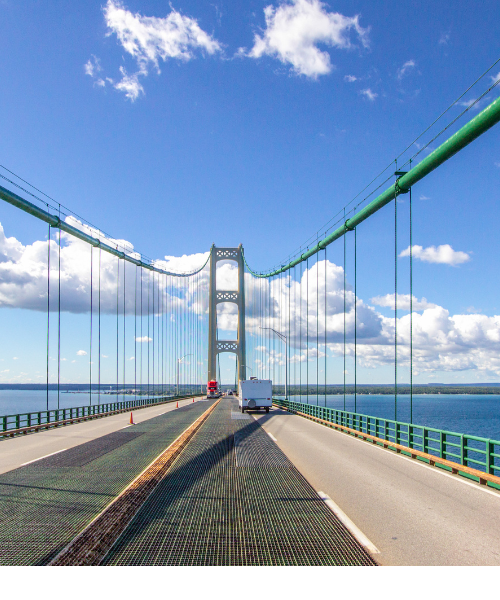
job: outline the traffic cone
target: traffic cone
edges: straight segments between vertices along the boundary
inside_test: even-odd
[[[130,416],[130,423],[131,425],[135,424],[133,420],[133,415],[131,411]]]
[[[177,400],[176,408],[179,408],[178,402]]]
[[[194,399],[193,397],[193,404],[195,400]]]

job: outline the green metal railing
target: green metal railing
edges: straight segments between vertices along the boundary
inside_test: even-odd
[[[299,412],[385,440],[447,460],[494,475],[500,475],[500,441],[493,440],[477,436],[453,432],[371,416],[277,398],[273,398],[273,402],[293,413]]]
[[[150,406],[174,401],[188,397],[197,397],[205,394],[196,393],[192,394],[179,396],[160,396],[102,404],[68,408],[57,409],[46,411],[0,416],[0,435],[11,430],[48,424],[63,421],[88,417],[97,416],[102,414]]]

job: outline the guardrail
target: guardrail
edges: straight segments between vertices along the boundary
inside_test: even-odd
[[[166,396],[147,398],[102,404],[58,409],[13,415],[0,416],[0,437],[9,437],[19,434],[73,423],[79,421],[108,416],[133,409],[138,409],[188,398],[200,397],[206,395],[198,393],[180,396]]]
[[[492,475],[488,480],[491,485],[500,489],[496,480],[500,474],[500,441],[493,440],[472,435],[453,432],[371,416],[276,398],[272,398],[275,404],[293,413],[302,414],[324,422],[336,425],[350,433],[359,433],[379,443],[388,442],[387,446],[433,463],[433,457],[441,459],[442,467],[453,471],[453,465],[461,465],[465,468],[462,474],[481,480],[481,473]]]

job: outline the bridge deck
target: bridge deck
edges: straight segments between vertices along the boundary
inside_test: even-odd
[[[133,480],[155,458],[207,409],[214,401],[193,403],[127,428],[109,434],[0,475],[0,565],[46,565],[63,548]],[[2,442],[2,446],[10,444],[16,440]],[[71,426],[63,431],[69,435],[70,428],[79,426]],[[28,437],[43,436],[43,432]]]
[[[120,565],[374,565],[374,561],[318,496],[315,491],[252,417],[238,412],[236,400],[223,399],[184,450],[103,559],[101,564]],[[0,475],[0,565],[46,565],[89,524],[154,459],[214,402],[194,403],[37,461]]]
[[[374,561],[318,496],[314,490],[253,418],[238,412],[236,400],[223,399],[195,437],[179,457],[168,474],[147,500],[105,558],[102,564],[117,565],[374,565]]]

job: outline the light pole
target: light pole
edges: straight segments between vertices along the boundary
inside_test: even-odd
[[[242,367],[246,368],[244,369],[249,369],[253,372],[252,368],[250,368],[250,367],[246,365],[242,365]],[[245,374],[246,376],[246,372],[245,370]]]
[[[180,364],[185,357],[194,355],[191,353],[189,354],[187,354],[182,357],[177,359],[177,368],[176,387],[176,396],[179,396],[179,374]]]
[[[279,339],[285,343],[285,401],[287,398],[287,390],[288,368],[288,344],[286,335],[273,329],[269,327],[260,327],[260,329],[268,329],[274,332],[279,338]]]

